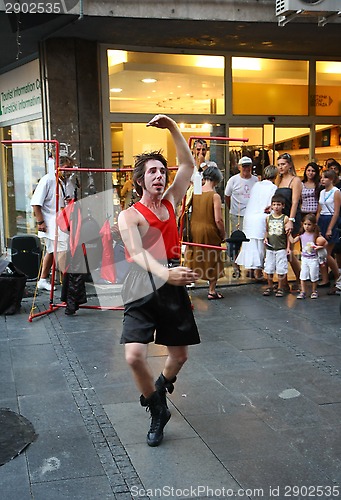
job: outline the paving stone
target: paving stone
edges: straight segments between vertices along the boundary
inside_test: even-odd
[[[221,461],[238,460],[258,460],[264,457],[277,456],[279,450],[289,453],[291,448],[285,437],[269,427],[266,423],[260,420],[252,410],[252,406],[249,404],[242,407],[231,408],[229,413],[210,415],[210,425],[207,425],[207,417],[200,415],[189,415],[188,421],[212,451]]]
[[[30,395],[19,397],[20,412],[24,415],[32,422],[37,433],[51,429],[61,432],[66,428],[81,425],[82,421],[81,415],[69,390],[66,391],[52,391],[46,394]]]
[[[323,426],[314,428],[294,429],[281,432],[281,434],[288,444],[294,448],[322,472],[328,476],[333,484],[341,484],[341,426],[335,426],[331,428],[328,426]]]
[[[223,465],[217,460],[212,452],[199,437],[186,439],[179,453],[179,442],[176,440],[165,440],[161,447],[151,449],[143,444],[127,445],[126,447],[133,464],[136,464],[145,491],[151,489],[153,493],[152,497],[159,498],[166,498],[166,493],[172,490],[190,490],[192,488],[197,490],[198,486],[204,485],[205,487],[215,489],[223,487],[233,489],[239,488],[238,484]],[[200,470],[200,478],[197,472]],[[198,495],[191,497],[198,498]]]
[[[189,358],[176,382],[174,393],[167,398],[173,415],[166,427],[164,442],[155,450],[146,445],[146,433],[149,427],[149,416],[139,404],[139,395],[124,359],[124,349],[120,342],[123,312],[81,309],[72,319],[62,309],[27,323],[31,303],[26,300],[19,315],[0,319],[0,375],[3,382],[0,392],[0,404],[22,412],[36,425],[39,437],[22,455],[0,468],[0,481],[7,498],[52,500],[66,498],[131,500],[133,486],[146,493],[147,488],[180,487],[206,485],[216,489],[229,486],[235,491],[263,487],[269,500],[270,486],[329,484],[340,484],[341,457],[340,442],[341,393],[340,358],[341,321],[338,308],[339,300],[321,295],[318,301],[299,303],[293,293],[281,299],[263,297],[261,285],[220,286],[225,298],[221,301],[207,301],[207,288],[195,288],[191,293],[202,343],[189,349]],[[150,345],[149,359],[155,377],[162,369],[168,351],[162,346]],[[38,296],[37,310],[48,309],[48,294]],[[199,498],[218,498],[207,489]],[[276,498],[285,498],[283,489]],[[176,498],[189,498],[184,493]]]
[[[39,437],[36,442],[28,448],[27,455],[31,479],[35,483],[47,482],[56,480],[78,478],[97,476],[105,475],[97,454],[84,426],[68,427],[61,430],[50,429],[39,433]]]
[[[32,491],[34,500],[59,500],[63,499],[82,500],[111,500],[115,498],[112,489],[108,483],[106,477],[101,476],[97,477],[91,476],[93,477],[84,477],[80,479],[72,479],[56,480],[43,483],[34,483],[32,486]]]
[[[260,457],[256,460],[228,460],[223,462],[231,475],[242,485],[241,489],[248,493],[249,497],[253,500],[259,500],[259,498],[274,499],[284,500],[288,498],[301,498],[299,499],[307,498],[307,492],[305,488],[313,487],[319,485],[324,487],[331,486],[331,480],[316,467],[294,450],[286,451],[278,450],[278,456]],[[303,487],[303,496],[296,492],[294,497],[293,487]]]
[[[274,430],[282,430],[300,428],[315,427],[319,425],[327,425],[330,417],[320,406],[301,395],[288,399],[281,398],[280,394],[270,393],[265,399],[263,394],[259,392],[250,396],[250,402],[255,413]]]
[[[30,482],[25,455],[21,454],[0,467],[1,497],[5,500],[15,499],[26,500],[32,500],[30,489]]]

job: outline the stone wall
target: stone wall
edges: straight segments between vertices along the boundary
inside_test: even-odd
[[[95,0],[85,0],[80,3],[79,9],[83,9],[85,15],[98,16],[144,18],[175,19],[210,20],[256,22],[260,21],[265,22],[275,22],[275,0],[188,0],[184,1],[174,0],[103,0],[99,2]]]
[[[96,42],[77,39],[56,39],[45,40],[41,63],[44,70],[48,99],[47,109],[45,113],[44,120],[51,139],[55,139],[62,143],[67,144],[70,153],[75,152],[75,158],[77,165],[83,168],[103,168],[102,114],[101,109],[101,94],[99,73],[98,46]]]

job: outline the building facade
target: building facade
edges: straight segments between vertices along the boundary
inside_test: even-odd
[[[171,165],[176,165],[175,152],[164,133],[144,127],[146,123],[156,113],[168,113],[179,123],[187,139],[198,136],[207,138],[211,156],[228,177],[240,155],[246,153],[253,157],[255,170],[259,175],[266,164],[275,162],[277,153],[286,151],[292,154],[299,174],[309,160],[315,159],[322,165],[329,156],[341,161],[341,51],[339,41],[340,20],[331,3],[320,1],[322,9],[296,13],[289,0],[285,14],[277,15],[273,1],[162,2],[59,1],[61,11],[52,13],[0,12],[0,26],[4,35],[8,32],[8,54],[0,51],[0,81],[1,103],[0,126],[1,140],[58,140],[63,152],[72,155],[81,168],[115,168],[115,172],[92,175],[98,192],[112,188],[118,201],[120,190],[127,177],[126,169],[133,164],[134,155],[142,151],[162,148]],[[1,144],[0,240],[2,253],[8,247],[11,237],[19,233],[32,233],[36,230],[30,206],[30,197],[38,180],[46,172],[51,145],[39,143]],[[82,196],[88,195],[90,173],[81,173]],[[210,140],[210,137],[227,137],[235,140]]]

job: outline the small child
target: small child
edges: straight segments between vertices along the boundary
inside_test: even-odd
[[[318,299],[317,286],[319,278],[319,268],[320,264],[325,266],[325,262],[320,262],[320,258],[319,254],[324,250],[328,243],[324,237],[320,235],[320,232],[316,222],[316,216],[311,213],[305,215],[302,221],[302,226],[299,235],[294,238],[290,235],[290,240],[293,244],[300,240],[301,246],[301,269],[300,274],[301,290],[296,299],[305,299],[307,291],[306,288],[307,281],[310,280],[312,284],[311,299]]]
[[[266,254],[264,266],[264,272],[267,274],[268,286],[262,295],[269,296],[273,293],[273,276],[276,271],[278,279],[278,288],[276,292],[276,297],[284,297],[284,291],[283,285],[287,275],[288,269],[288,262],[287,257],[290,253],[290,242],[284,226],[288,221],[288,217],[282,213],[285,206],[285,199],[280,194],[275,194],[271,200],[271,208],[272,212],[266,219],[266,231],[264,241],[266,248]]]

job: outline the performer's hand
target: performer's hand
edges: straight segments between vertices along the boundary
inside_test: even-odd
[[[192,283],[198,280],[198,275],[191,269],[186,267],[178,266],[179,267],[169,268],[169,274],[167,282],[172,285],[179,286],[187,285]]]
[[[155,115],[147,124],[147,127],[151,126],[162,129],[169,128],[171,124],[175,124],[174,120],[173,120],[169,117],[167,115],[157,114],[159,115]]]

